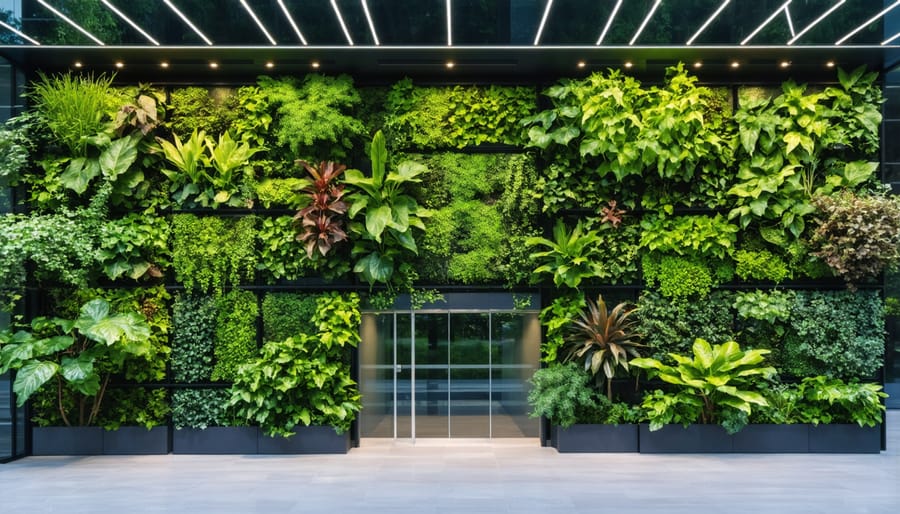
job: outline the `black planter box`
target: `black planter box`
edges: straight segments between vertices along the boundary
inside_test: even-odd
[[[809,449],[809,425],[801,424],[750,424],[732,436],[733,446],[732,451],[744,453],[807,453]]]
[[[817,426],[809,425],[809,453],[881,453],[881,426],[869,427],[861,427],[855,424],[821,424]]]
[[[725,453],[733,451],[733,438],[719,425],[692,424],[686,427],[679,425],[665,425],[661,430],[650,432],[648,424],[641,423],[639,437],[639,448],[641,453]]]
[[[99,427],[32,427],[32,454],[36,456],[63,455],[101,455],[103,451],[103,429]]]
[[[350,448],[350,436],[349,431],[339,435],[331,426],[299,426],[295,428],[295,435],[287,438],[283,437],[271,437],[260,431],[258,438],[258,454],[346,454]]]
[[[254,427],[209,427],[205,429],[193,429],[189,428],[174,430],[173,435],[173,453],[178,454],[256,454],[258,450],[258,429]]]
[[[168,453],[168,428],[164,426],[157,426],[149,429],[142,427],[122,427],[113,431],[103,431],[103,454],[108,455],[160,455]]]
[[[576,424],[567,428],[553,427],[552,445],[561,453],[638,452],[638,425],[634,424],[611,425],[595,424]]]

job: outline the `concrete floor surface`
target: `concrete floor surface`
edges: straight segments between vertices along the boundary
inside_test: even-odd
[[[415,446],[405,441],[364,440],[362,446],[343,456],[183,456],[31,457],[0,466],[0,512],[7,513],[247,513],[461,513],[466,514],[594,512],[665,513],[817,513],[900,513],[900,410],[888,414],[888,450],[878,455],[743,455],[558,454],[553,448],[540,448],[534,440],[419,440]]]

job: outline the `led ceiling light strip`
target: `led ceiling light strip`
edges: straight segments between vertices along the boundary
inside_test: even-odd
[[[181,18],[183,22],[189,26],[207,45],[212,46],[213,42],[206,37],[173,3],[169,0],[162,0],[166,5]]]
[[[40,46],[40,43],[36,40],[28,36],[14,27],[0,20],[0,25],[10,31],[29,42],[37,46]]]
[[[610,28],[621,6],[622,6],[623,0],[618,0],[612,11],[596,43],[597,46],[601,45],[602,42]]]
[[[759,26],[748,36],[740,43],[741,46],[746,45],[751,39],[771,22],[779,13],[787,8],[791,4],[792,0],[788,0],[783,4],[775,11]]]
[[[533,45],[535,46],[539,45],[540,40],[548,17],[553,4],[554,0],[548,0],[541,20],[535,37]]]
[[[149,41],[156,46],[160,46],[160,43],[151,36],[133,21],[111,3],[107,0],[100,0],[104,5],[142,35]]]
[[[900,0],[898,0],[859,26],[842,38],[835,42],[836,46],[840,45],[865,28],[870,24],[883,16],[895,8],[900,4]],[[893,38],[881,44],[883,45],[892,40]]]
[[[374,24],[368,7],[367,0],[361,0],[364,12],[374,41],[376,46],[380,46],[380,42],[376,32]]]
[[[889,44],[893,41],[900,37],[900,32],[897,33],[890,38],[882,42],[881,45],[882,46]]]
[[[662,0],[656,0],[654,4],[651,8],[644,20],[639,27],[637,31],[629,42],[629,46],[633,46],[646,26],[662,2]]]
[[[245,0],[240,0],[241,4],[261,30],[272,45],[277,46],[277,42],[271,35],[253,10]]]
[[[729,4],[731,0],[725,0],[719,7],[704,23],[686,43],[686,46],[690,46],[696,39],[721,13]]]
[[[63,20],[96,43],[101,46],[106,46],[103,42],[86,30],[49,4],[44,0],[37,0],[40,4],[50,11],[55,15]]]
[[[845,3],[847,0],[839,0],[837,3],[824,13],[802,30],[798,33],[791,39],[787,43],[787,45],[791,45],[795,42],[806,33]]]
[[[785,7],[784,11],[787,21],[789,29],[790,32],[792,37],[796,37],[796,32],[794,26],[791,14],[790,13],[789,7]]]
[[[305,46],[309,46],[304,36],[297,25],[290,12],[283,0],[277,0],[278,4],[284,13],[291,26],[294,30],[301,42]]]
[[[446,10],[447,32],[447,45],[452,47],[452,11],[451,0],[446,0]]]
[[[354,43],[349,32],[336,1],[337,0],[331,0],[331,5],[335,13],[341,27],[350,46],[354,46]]]

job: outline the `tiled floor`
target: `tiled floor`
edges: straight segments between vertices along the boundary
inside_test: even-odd
[[[79,458],[33,457],[0,466],[0,513],[141,513],[145,512],[222,513],[525,513],[604,512],[655,513],[817,513],[900,513],[900,411],[891,411],[888,418],[888,450],[878,455],[719,455],[557,454],[554,449],[538,447],[532,440],[462,441],[420,441],[416,444],[371,439],[345,456],[199,456],[95,457]]]

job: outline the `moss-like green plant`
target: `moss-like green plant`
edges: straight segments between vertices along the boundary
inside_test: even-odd
[[[177,279],[188,289],[214,293],[221,295],[226,285],[237,285],[253,277],[253,273],[256,266],[256,253],[254,248],[257,219],[253,216],[248,216],[235,220],[213,217],[199,217],[189,214],[177,214],[172,217],[173,255],[173,264]]]
[[[303,295],[291,293],[267,293],[262,303],[263,328],[265,341],[280,341],[299,334],[311,334],[316,332],[317,328],[312,321],[317,311],[317,295]]]
[[[250,360],[257,347],[257,324],[258,308],[256,296],[253,292],[247,291],[233,290],[216,300],[216,322],[214,352],[215,358],[215,365],[210,378],[215,381],[229,381],[235,378],[238,367]]]
[[[175,299],[173,306],[173,327],[171,369],[173,379],[177,382],[185,383],[210,381],[213,369],[216,322],[217,312],[214,298],[181,293]]]
[[[768,280],[779,283],[791,277],[791,273],[787,263],[778,256],[766,250],[739,250],[734,253],[735,267],[735,274],[743,280],[753,279],[754,280]]]

